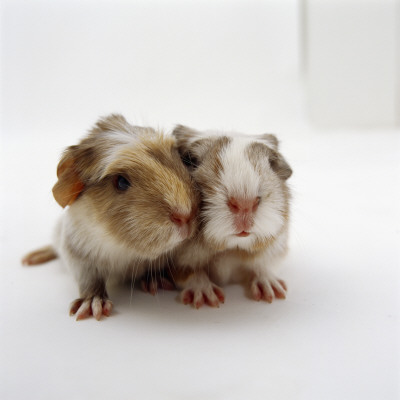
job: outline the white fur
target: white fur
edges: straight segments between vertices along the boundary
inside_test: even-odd
[[[92,214],[89,203],[82,199],[75,202],[73,206],[68,208],[60,220],[56,230],[55,247],[57,252],[64,260],[79,281],[80,275],[85,267],[80,260],[72,256],[68,248],[70,246],[74,248],[95,265],[101,276],[109,278],[112,277],[118,279],[126,275],[129,271],[133,271],[135,276],[142,275],[152,261],[148,259],[144,260],[141,255],[131,248],[116,240]],[[173,227],[168,241],[165,245],[166,253],[178,245],[182,240],[179,227]]]
[[[285,284],[276,277],[272,270],[277,260],[286,253],[288,233],[286,189],[276,172],[272,170],[268,158],[256,155],[257,159],[251,160],[248,148],[254,141],[277,151],[276,141],[272,136],[255,137],[234,133],[229,135],[230,140],[217,156],[222,166],[219,177],[209,173],[207,160],[193,171],[193,178],[198,180],[201,189],[204,184],[202,212],[204,241],[193,240],[184,244],[178,249],[175,260],[178,267],[193,269],[194,273],[185,282],[184,278],[176,283],[183,289],[182,296],[188,291],[205,293],[204,287],[210,288],[211,282],[204,281],[205,271],[209,274],[211,281],[219,285],[224,285],[231,282],[243,283],[248,289],[250,297],[256,300],[264,300],[270,302],[276,296],[284,298],[286,290]],[[231,211],[229,204],[230,198],[253,200],[260,198],[261,200],[256,211],[243,217]],[[196,141],[207,136],[213,138],[227,135],[216,131],[198,132],[180,127],[177,135],[181,134],[188,147]],[[252,226],[247,230],[251,234],[247,237],[237,236],[243,223],[238,218],[246,218],[246,227],[253,220]],[[203,183],[205,178],[213,181]],[[197,307],[195,298],[192,303]],[[207,189],[211,186],[212,190]]]
[[[67,266],[71,269],[78,280],[82,269],[86,267],[81,262],[73,257],[68,249],[69,246],[73,247],[83,255],[88,257],[96,266],[102,276],[119,275],[124,274],[129,266],[134,266],[139,267],[141,263],[137,262],[138,257],[131,249],[127,249],[123,244],[118,242],[110,235],[106,231],[99,223],[94,221],[90,216],[90,212],[83,202],[75,202],[74,207],[70,207],[64,214],[60,222],[59,235],[57,234],[55,246],[62,259],[66,262]]]
[[[259,174],[255,172],[254,168],[251,164],[245,152],[246,147],[253,141],[243,138],[234,138],[230,144],[223,150],[220,156],[223,169],[221,176],[222,181],[229,197],[240,197],[255,198],[259,196],[260,188],[260,178]]]
[[[110,146],[108,146],[107,151],[105,155],[102,160],[102,164],[103,168],[98,172],[98,176],[94,177],[99,180],[105,177],[107,173],[107,167],[113,163],[118,160],[119,155],[125,148],[130,147],[136,143],[138,143],[138,137],[132,133],[121,131],[107,131],[105,132],[101,132],[100,135],[105,136],[110,142]]]
[[[225,243],[228,248],[237,248],[248,249],[258,237],[262,238],[275,236],[281,228],[284,222],[280,208],[284,201],[283,196],[279,188],[279,182],[277,177],[270,168],[267,160],[263,166],[264,173],[262,178],[247,156],[246,147],[255,141],[250,138],[235,136],[229,144],[221,153],[220,157],[223,170],[221,174],[221,184],[212,198],[206,200],[204,211],[208,222],[205,227],[205,236],[214,240]],[[251,235],[247,237],[237,237],[234,224],[234,217],[227,204],[230,197],[247,198],[251,199],[261,197],[261,202],[254,216],[254,225],[250,231]]]
[[[232,252],[223,253],[217,256],[210,270],[211,277],[214,282],[219,285],[224,285],[228,283],[238,283],[243,282],[246,278],[250,270],[254,277],[260,279],[274,276],[274,271],[278,266],[277,261],[287,252],[287,231],[284,231],[274,243],[275,244],[261,251],[257,254],[257,257],[248,259],[239,258]]]

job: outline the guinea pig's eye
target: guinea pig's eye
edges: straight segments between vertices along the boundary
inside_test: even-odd
[[[118,192],[119,191],[122,192],[127,190],[131,185],[129,181],[121,175],[118,175],[114,177],[113,182],[114,186]]]

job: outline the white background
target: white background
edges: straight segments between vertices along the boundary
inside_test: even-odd
[[[315,399],[399,399],[400,391],[399,305],[400,171],[398,28],[398,1],[327,1],[328,11],[317,1],[302,2],[290,1],[142,1],[3,1],[1,11],[1,184],[0,395],[2,399]],[[61,211],[51,195],[57,162],[64,147],[76,143],[100,115],[120,111],[133,123],[159,126],[169,130],[177,122],[200,128],[232,129],[249,133],[275,132],[282,141],[282,151],[295,171],[290,181],[294,196],[290,252],[280,270],[289,287],[288,298],[271,305],[249,301],[239,286],[226,287],[226,303],[218,309],[195,309],[177,303],[177,293],[161,292],[155,298],[122,286],[109,290],[116,310],[111,317],[100,322],[90,320],[77,322],[67,314],[69,302],[78,296],[76,285],[59,260],[32,269],[19,265],[23,253],[50,242],[53,225]],[[340,36],[333,30],[340,20]],[[356,19],[354,7],[361,7]]]

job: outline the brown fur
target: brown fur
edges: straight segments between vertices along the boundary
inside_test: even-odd
[[[271,167],[277,174],[281,179],[286,180],[292,175],[292,171],[290,167],[286,161],[280,153],[262,144],[262,143],[255,142],[251,143],[247,149],[248,158],[257,170],[260,164],[260,160],[264,159],[268,159],[270,163]],[[279,146],[276,137],[276,146]],[[273,136],[272,134],[267,136]],[[258,171],[261,173],[263,171]]]
[[[185,284],[195,273],[195,271],[191,268],[186,268],[182,267],[184,268],[177,268],[173,270],[170,270],[170,274],[171,278],[174,282],[180,286]]]
[[[84,189],[84,185],[80,177],[78,172],[75,167],[75,162],[72,157],[68,156],[63,158],[60,162],[58,166],[57,172],[58,182],[54,185],[53,189],[53,193],[54,197],[61,207],[65,208],[67,205],[71,205],[76,199],[82,191]]]

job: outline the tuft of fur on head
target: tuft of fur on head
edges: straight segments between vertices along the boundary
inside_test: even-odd
[[[236,133],[228,136],[218,132],[209,132],[205,134],[183,126],[178,126],[173,133],[176,138],[178,149],[184,162],[188,167],[202,194],[201,212],[200,216],[201,224],[201,232],[206,242],[215,249],[241,249],[247,252],[256,252],[271,245],[280,234],[287,229],[289,214],[289,205],[290,195],[286,180],[291,176],[292,171],[288,164],[278,150],[279,144],[275,136],[270,134],[255,136],[248,136]],[[252,199],[259,198],[259,205],[253,216],[251,234],[246,237],[238,237],[233,216],[228,204],[230,198],[241,198]]]
[[[170,218],[172,213],[193,216],[197,209],[198,197],[189,173],[182,163],[173,138],[151,128],[132,126],[121,115],[112,115],[100,120],[86,137],[77,145],[69,147],[64,153],[58,167],[58,181],[53,189],[54,197],[62,207],[70,206],[69,213],[74,220],[75,225],[80,227],[80,236],[91,235],[91,237],[82,239],[90,245],[94,241],[114,243],[113,248],[124,248],[144,259],[154,259],[164,253],[171,250],[185,238],[192,235],[195,228],[194,220],[190,225],[188,232],[183,233]],[[121,176],[129,182],[129,188],[125,191],[118,191],[116,180]]]

